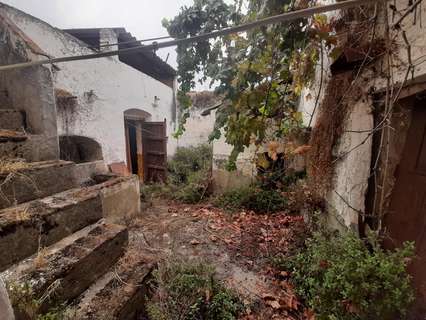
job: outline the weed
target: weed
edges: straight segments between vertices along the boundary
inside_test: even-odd
[[[226,192],[219,196],[214,200],[214,204],[219,207],[229,211],[234,211],[241,209],[251,210],[257,213],[272,213],[286,209],[287,205],[287,200],[278,190],[264,190],[255,186],[250,186],[248,187],[244,187]]]
[[[315,311],[318,320],[334,319],[347,320],[376,319],[394,319],[396,314],[404,314],[414,298],[409,276],[406,269],[408,261],[414,256],[414,243],[405,243],[403,248],[392,251],[383,250],[376,239],[371,237],[369,246],[352,232],[340,233],[322,231],[314,232],[312,237],[307,240],[305,249],[291,259],[281,261],[281,267],[292,271],[292,280],[297,292],[305,301],[307,305]]]
[[[178,148],[175,154],[172,159],[168,163],[168,171],[169,169],[171,183],[177,185],[181,185],[189,182],[191,175],[195,172],[208,170],[211,168],[212,160],[212,149],[210,145],[205,144],[195,147],[182,147]]]
[[[47,252],[46,248],[40,248],[37,253],[37,255],[34,260],[34,265],[35,269],[41,269],[46,267],[48,263],[48,262],[46,258]]]
[[[236,295],[224,287],[215,277],[215,272],[212,266],[199,262],[185,262],[173,260],[172,262],[165,261],[154,274],[155,281],[157,286],[154,296],[148,306],[148,313],[151,320],[166,320],[177,319],[194,320],[198,319],[221,320],[232,320],[237,319],[238,315],[242,309],[242,305]]]
[[[20,206],[16,207],[15,212],[17,222],[18,221],[26,221],[30,219],[31,215],[29,211],[29,206],[27,205],[23,205],[25,206]]]
[[[17,318],[21,318],[31,320],[69,320],[74,319],[72,315],[67,309],[67,305],[60,305],[52,308],[45,312],[41,311],[43,303],[47,297],[52,293],[47,291],[41,298],[37,298],[32,285],[30,281],[28,281],[21,283],[10,281],[6,285],[9,297]]]

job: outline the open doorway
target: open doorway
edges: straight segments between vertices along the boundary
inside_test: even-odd
[[[167,168],[167,148],[166,121],[160,122],[153,122],[149,121],[151,117],[149,113],[136,109],[128,109],[124,114],[126,140],[127,166],[130,173],[138,175],[143,182],[154,182],[165,181]]]

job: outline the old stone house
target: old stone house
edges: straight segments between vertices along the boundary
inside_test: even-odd
[[[174,153],[176,141],[168,138],[175,129],[176,112],[175,93],[175,70],[154,54],[138,52],[93,60],[74,61],[67,63],[52,64],[45,71],[42,78],[29,69],[11,72],[28,86],[36,85],[46,87],[45,99],[50,99],[51,104],[56,102],[57,122],[50,124],[51,134],[59,133],[60,154],[62,159],[80,162],[104,159],[113,171],[138,174],[142,179],[155,179],[164,175],[166,157]],[[7,46],[8,32],[14,32],[20,35],[32,48],[31,56],[27,56],[25,60],[37,60],[52,57],[74,56],[127,48],[137,45],[134,37],[123,28],[104,28],[60,30],[38,19],[5,4],[0,4],[3,46]],[[20,90],[8,74],[7,80],[3,80],[1,86],[13,101],[25,108],[25,99],[33,99],[31,90]],[[11,56],[2,56],[1,64],[13,63]],[[57,142],[52,140],[52,146]],[[46,116],[55,117],[51,114]]]
[[[426,259],[425,219],[426,215],[426,181],[425,177],[426,153],[426,126],[425,89],[426,66],[424,58],[426,51],[425,27],[422,22],[426,8],[420,1],[397,0],[392,2],[383,2],[340,13],[334,16],[343,23],[337,25],[338,44],[342,49],[341,55],[335,60],[324,57],[323,63],[325,70],[318,69],[315,83],[310,90],[305,91],[300,107],[308,120],[313,116],[310,160],[308,171],[317,183],[318,191],[325,195],[330,224],[338,228],[350,228],[364,235],[370,230],[375,230],[385,236],[385,247],[390,248],[400,247],[404,241],[415,241],[417,257],[409,266],[418,295],[417,315],[413,315],[413,320],[425,315],[426,295],[426,270],[424,266]],[[303,99],[308,95],[316,97],[319,93],[320,98],[317,106],[314,99]]]

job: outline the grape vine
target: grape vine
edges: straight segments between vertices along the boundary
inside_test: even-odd
[[[227,143],[234,147],[228,163],[228,169],[234,169],[238,154],[251,144],[259,145],[265,142],[300,133],[303,129],[302,116],[297,109],[297,103],[303,88],[309,86],[314,77],[317,64],[324,48],[332,51],[336,41],[332,31],[332,25],[323,14],[309,19],[301,19],[288,23],[275,24],[267,27],[261,27],[242,33],[199,42],[194,45],[181,45],[177,47],[178,59],[178,81],[181,87],[178,95],[181,111],[180,124],[176,133],[177,137],[185,131],[185,121],[189,115],[190,101],[186,94],[195,88],[197,79],[202,83],[209,81],[219,96],[223,97],[223,102],[216,112],[216,123],[209,139],[219,139],[223,133]],[[183,7],[178,15],[171,20],[164,20],[163,24],[173,38],[185,38],[297,9],[305,8],[314,4],[313,0],[296,1],[292,0],[237,0],[231,5],[222,0],[194,0],[194,5],[187,7]]]

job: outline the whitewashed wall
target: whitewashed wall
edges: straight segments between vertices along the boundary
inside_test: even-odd
[[[191,109],[190,116],[187,120],[185,127],[185,131],[183,135],[177,140],[177,146],[182,147],[197,146],[201,144],[208,143],[209,136],[213,130],[214,126],[215,120],[214,112],[206,116],[202,116],[201,114],[203,110],[198,108],[196,109]]]
[[[101,144],[105,161],[111,163],[126,161],[125,137],[124,128],[124,111],[128,109],[140,109],[151,114],[151,121],[162,121],[166,118],[169,138],[168,147],[168,154],[174,154],[177,141],[170,137],[175,128],[172,115],[175,107],[173,89],[129,66],[112,57],[63,63],[59,63],[51,68],[56,89],[57,88],[65,90],[77,97],[78,106],[70,119],[64,119],[58,118],[58,128],[59,134],[83,135],[92,138]],[[13,22],[31,39],[50,56],[57,57],[94,53],[84,43],[40,20],[11,7],[3,6],[2,9]],[[40,60],[46,58],[40,56]]]

